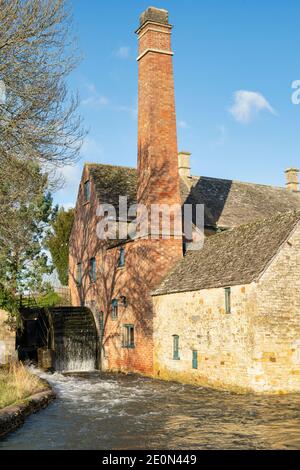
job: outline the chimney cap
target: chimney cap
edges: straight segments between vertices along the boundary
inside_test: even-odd
[[[182,150],[177,153],[180,155],[187,155],[191,156],[191,152],[183,150]]]
[[[299,173],[300,171],[298,168],[292,167],[291,168],[287,168],[285,171],[285,173],[287,173],[294,172]]]
[[[148,21],[162,24],[167,25],[169,25],[169,18],[168,11],[164,9],[159,9],[155,7],[149,7],[141,14],[140,19],[140,27],[144,25]]]

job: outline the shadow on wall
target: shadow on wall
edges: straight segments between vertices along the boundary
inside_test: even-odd
[[[177,240],[176,248],[181,247],[175,252],[165,247],[170,244],[168,240],[127,240],[120,243],[116,240],[105,241],[97,238],[97,224],[100,219],[96,215],[98,202],[97,195],[92,195],[90,204],[86,205],[81,200],[79,195],[75,219],[70,241],[70,283],[74,302],[78,305],[88,305],[94,314],[98,332],[102,344],[101,351],[105,348],[109,341],[120,336],[120,324],[133,321],[136,329],[151,345],[153,328],[153,308],[150,293],[156,286],[173,265],[172,256],[174,256],[174,262],[178,260],[178,253],[182,254],[182,240]],[[143,192],[139,194],[139,199],[143,201],[149,200],[149,193],[156,193],[149,186],[157,188],[161,172],[168,172],[167,164],[163,163],[160,167],[147,176],[147,181],[144,180]],[[112,308],[113,299],[118,299],[119,313],[117,321],[111,322]],[[126,262],[124,268],[118,267],[120,245],[124,246]],[[124,355],[126,351],[116,348],[116,342],[112,341],[115,355]],[[94,274],[91,270],[91,261],[94,257],[96,261],[96,270]],[[80,281],[77,277],[76,265],[80,261]],[[170,180],[170,184],[174,191],[174,182]],[[175,188],[179,199],[179,188]]]

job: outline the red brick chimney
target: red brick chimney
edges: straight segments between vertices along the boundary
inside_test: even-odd
[[[171,31],[172,27],[169,23],[167,11],[151,7],[140,16],[140,26],[137,32],[139,43],[139,53],[138,58],[139,70],[138,93],[138,202],[146,204],[171,204],[180,203],[177,141],[173,70],[171,44]]]

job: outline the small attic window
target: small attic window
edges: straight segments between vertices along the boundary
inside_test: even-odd
[[[84,201],[85,203],[90,201],[90,182],[89,180],[84,183]]]

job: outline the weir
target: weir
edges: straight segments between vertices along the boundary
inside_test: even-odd
[[[93,314],[88,308],[82,307],[56,307],[54,308],[45,308],[23,309],[21,314],[23,327],[18,331],[17,338],[17,346],[19,354],[19,359],[24,360],[28,359],[37,362],[43,353],[47,352],[51,353],[51,367],[57,371],[89,371],[94,370],[97,366],[97,333]]]

